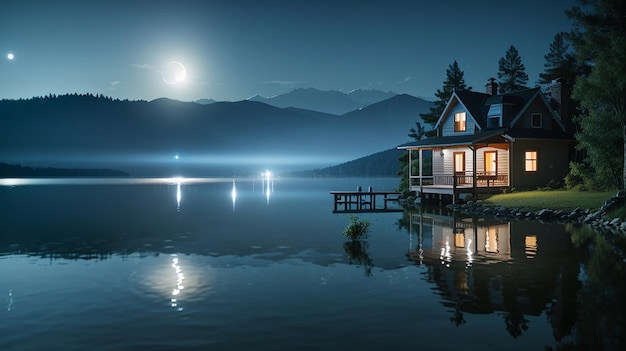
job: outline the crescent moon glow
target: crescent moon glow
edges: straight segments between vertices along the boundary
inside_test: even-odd
[[[187,72],[185,66],[181,62],[175,61],[171,61],[167,63],[162,67],[162,78],[165,83],[172,85],[179,84],[185,81]]]

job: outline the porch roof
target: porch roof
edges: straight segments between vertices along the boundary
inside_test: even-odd
[[[453,146],[472,145],[480,142],[484,142],[488,139],[504,135],[506,128],[501,128],[499,129],[483,131],[471,135],[451,136],[444,136],[429,138],[417,141],[407,143],[397,146],[397,149],[420,149],[436,147]]]

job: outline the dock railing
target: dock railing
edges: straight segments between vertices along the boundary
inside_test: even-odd
[[[403,210],[400,208],[392,208],[388,206],[388,202],[397,202],[401,193],[393,191],[374,191],[370,186],[367,191],[362,191],[362,187],[358,187],[356,191],[331,191],[330,194],[333,195],[334,203],[333,212],[378,212],[401,211]],[[381,207],[377,206],[377,203],[382,205]]]

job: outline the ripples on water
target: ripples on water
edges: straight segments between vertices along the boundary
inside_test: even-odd
[[[623,304],[612,303],[612,310],[595,304],[602,315],[590,314],[589,300],[580,300],[608,281],[597,282],[595,272],[585,262],[595,259],[572,245],[572,232],[581,243],[594,237],[559,224],[456,218],[439,210],[357,214],[372,223],[372,232],[366,243],[347,242],[341,234],[348,222],[348,214],[333,213],[330,191],[372,186],[377,190],[392,190],[398,179],[269,180],[262,178],[249,179],[4,180],[0,189],[0,304],[0,350],[64,349],[71,350],[274,349],[381,349],[420,348],[445,350],[542,349],[576,341],[583,346],[586,335],[595,335],[584,328],[586,321],[623,316]],[[618,282],[619,270],[602,270]],[[608,334],[607,338],[618,345],[623,340]],[[607,291],[624,291],[620,284]]]

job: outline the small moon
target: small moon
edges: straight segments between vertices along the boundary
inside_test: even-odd
[[[13,60],[14,58],[14,54],[12,53],[8,53],[7,55],[7,59],[9,60]]]
[[[165,83],[173,85],[181,83],[185,81],[187,72],[185,66],[181,63],[177,61],[171,61],[167,63],[162,67],[162,78]]]

